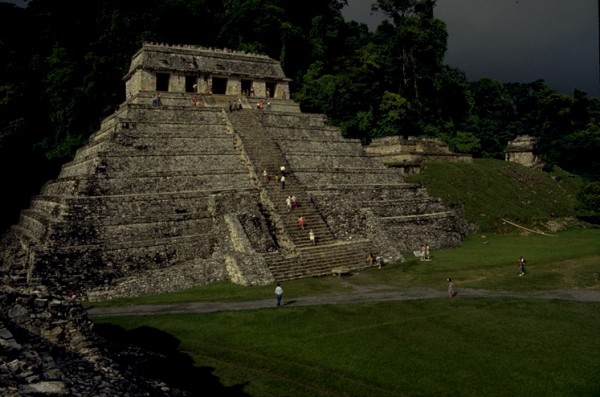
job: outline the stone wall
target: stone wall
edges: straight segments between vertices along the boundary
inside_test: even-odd
[[[5,397],[75,396],[182,397],[205,395],[215,396],[239,394],[239,386],[224,386],[211,369],[196,367],[191,358],[179,350],[179,341],[171,335],[149,327],[138,327],[128,331],[113,325],[91,322],[77,297],[67,297],[51,294],[43,287],[14,289],[2,284],[0,288],[0,396]]]
[[[405,174],[410,174],[419,173],[424,162],[431,161],[454,162],[464,162],[471,163],[473,160],[471,155],[461,154],[451,152],[447,144],[438,138],[416,137],[411,137],[405,138],[397,136],[376,138],[365,148],[366,153],[378,155],[386,165],[398,168]]]
[[[138,92],[154,92],[158,91],[157,82],[157,73],[165,74],[168,78],[168,87],[160,91],[175,93],[181,93],[188,92],[196,94],[207,95],[214,94],[214,78],[226,79],[225,95],[234,96],[242,95],[242,80],[250,81],[254,96],[262,98],[289,99],[289,80],[285,76],[279,62],[266,56],[224,49],[215,49],[186,45],[174,46],[149,43],[144,43],[143,47],[133,56],[128,74],[124,78],[126,85],[126,92],[131,101],[139,103]],[[194,87],[193,91],[188,90],[186,79],[193,78]],[[272,91],[267,96],[267,90],[269,86],[273,87]],[[173,105],[168,99],[164,104]]]
[[[153,379],[129,364],[143,365],[151,357],[147,353],[130,345],[119,351],[112,351],[107,342],[96,334],[94,326],[77,300],[49,294],[44,288],[32,289],[15,289],[0,285],[0,394],[7,397],[30,396],[168,396],[176,392],[159,379]],[[182,396],[190,394],[181,389]]]

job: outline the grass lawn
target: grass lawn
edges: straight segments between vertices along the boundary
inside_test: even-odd
[[[123,338],[160,352],[170,365],[146,363],[147,367],[174,384],[203,395],[266,396],[600,396],[600,303],[550,300],[484,299],[460,299],[460,287],[526,292],[565,289],[600,290],[600,229],[580,229],[558,234],[554,237],[535,235],[525,236],[473,235],[458,249],[432,252],[432,261],[423,263],[411,258],[402,263],[365,271],[346,279],[328,277],[285,282],[284,289],[298,296],[323,295],[351,290],[353,285],[384,285],[390,288],[427,287],[445,290],[445,277],[453,277],[459,294],[456,299],[430,299],[390,302],[296,307],[198,314],[174,314],[93,318],[100,331],[116,339]],[[247,288],[226,284],[218,284],[167,295],[116,301],[109,304],[161,303],[200,300],[209,301],[262,299],[273,296],[273,286]],[[520,254],[528,260],[528,276],[519,278],[516,262]]]
[[[442,198],[446,203],[464,206],[465,218],[479,225],[479,230],[510,232],[516,231],[515,227],[501,220],[506,219],[520,225],[535,228],[546,228],[548,219],[575,217],[575,194],[584,182],[579,178],[560,171],[552,177],[548,174],[510,162],[488,159],[475,159],[473,163],[432,162],[427,164],[424,172],[407,177],[407,181],[425,184],[430,195]]]

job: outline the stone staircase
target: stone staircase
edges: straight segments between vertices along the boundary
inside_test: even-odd
[[[368,240],[350,243],[338,241],[331,231],[306,191],[306,187],[295,177],[294,172],[283,154],[277,141],[273,140],[270,135],[264,133],[257,111],[242,110],[229,113],[230,122],[243,143],[243,147],[250,161],[266,195],[273,205],[273,209],[278,215],[277,229],[289,239],[294,256],[286,257],[273,255],[267,261],[269,267],[276,279],[280,280],[330,274],[332,268],[343,266],[353,269],[365,267],[364,259],[371,246]],[[281,173],[280,166],[285,166],[286,183],[284,190],[276,179]],[[290,196],[296,196],[299,206],[290,210],[285,199]],[[315,233],[316,246],[312,245],[309,238],[310,229]],[[263,182],[262,171],[266,170],[270,178],[269,182]],[[305,221],[304,230],[298,226],[298,217],[303,217]]]
[[[299,248],[297,255],[286,257],[278,255],[265,255],[268,266],[276,280],[285,280],[328,275],[332,275],[332,270],[338,267],[344,267],[351,271],[355,271],[367,267],[366,260],[366,255],[373,245],[369,240],[361,240],[359,241],[338,241],[325,245],[320,245],[303,248]]]

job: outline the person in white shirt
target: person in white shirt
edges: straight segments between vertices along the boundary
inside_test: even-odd
[[[283,294],[283,290],[279,283],[277,283],[277,285],[275,289],[276,298],[277,302],[276,306],[281,306],[281,303]]]

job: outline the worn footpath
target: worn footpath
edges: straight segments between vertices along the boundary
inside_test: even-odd
[[[380,286],[356,287],[354,291],[347,293],[295,297],[289,293],[284,294],[283,306],[288,307],[335,304],[348,304],[364,302],[373,302],[430,299],[447,299],[447,292],[428,288],[419,287],[404,289],[399,289],[381,284]],[[123,307],[92,307],[88,309],[88,314],[92,316],[137,315],[146,315],[166,313],[202,313],[226,311],[251,310],[275,307],[275,297],[268,299],[238,302],[210,302],[206,301],[172,304],[127,306]],[[562,300],[569,300],[585,302],[600,302],[600,291],[590,290],[556,290],[521,293],[508,291],[498,291],[475,289],[459,289],[454,299],[495,298]]]

